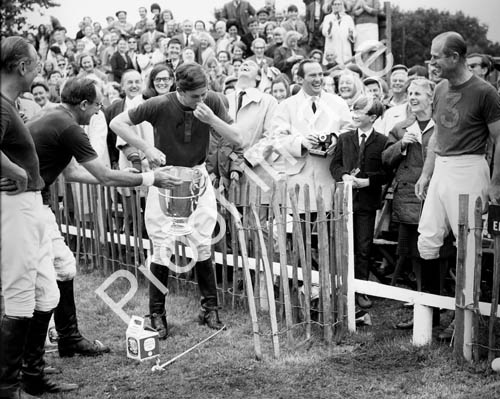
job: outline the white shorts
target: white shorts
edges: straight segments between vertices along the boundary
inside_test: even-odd
[[[189,246],[193,252],[193,258],[197,261],[201,261],[211,258],[211,253],[212,235],[214,230],[217,218],[217,208],[214,190],[204,164],[194,168],[198,168],[207,179],[207,186],[205,192],[199,197],[197,207],[188,220],[188,225],[193,229],[192,233],[184,236],[187,240]],[[153,251],[152,262],[165,265],[169,265],[170,257],[173,254],[176,237],[169,232],[172,223],[172,219],[164,214],[160,205],[160,197],[157,187],[150,187],[147,199],[145,213],[145,223],[148,234],[153,243]]]

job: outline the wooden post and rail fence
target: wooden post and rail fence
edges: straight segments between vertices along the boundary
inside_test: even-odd
[[[245,306],[250,313],[256,358],[263,358],[261,340],[269,338],[272,343],[274,358],[280,357],[280,342],[294,343],[298,337],[309,339],[314,332],[319,332],[327,344],[341,344],[347,332],[356,332],[355,293],[359,293],[413,304],[414,327],[412,341],[416,345],[430,344],[432,337],[432,307],[454,310],[456,319],[454,350],[458,359],[468,361],[479,360],[479,317],[489,316],[488,343],[481,346],[489,348],[489,358],[498,357],[495,340],[500,270],[500,236],[495,235],[493,240],[494,262],[491,303],[479,302],[483,245],[482,201],[460,195],[460,220],[457,240],[456,298],[431,294],[371,281],[357,280],[354,276],[354,261],[351,186],[340,183],[332,199],[324,197],[319,187],[317,198],[308,198],[309,187],[272,187],[271,204],[261,205],[258,189],[254,199],[247,198],[247,205],[237,209],[232,203],[236,191],[231,189],[227,200],[218,193],[220,230],[213,246],[213,258],[217,273],[220,302],[223,306]],[[56,218],[64,235],[74,250],[81,269],[85,271],[100,270],[105,276],[126,268],[139,277],[139,267],[146,265],[152,243],[144,237],[140,191],[133,189],[127,198],[116,189],[97,185],[66,184],[53,187]],[[178,245],[175,252],[177,262],[181,263],[190,257],[190,246]],[[476,201],[473,227],[468,225],[468,201]],[[297,206],[300,189],[304,189],[305,211]],[[263,207],[267,213],[267,223],[261,226],[260,217]],[[189,273],[179,276],[173,284],[190,280]],[[316,202],[315,212],[310,212],[312,200]]]

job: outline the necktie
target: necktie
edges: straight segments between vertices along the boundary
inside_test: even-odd
[[[186,38],[185,47],[188,47],[189,45],[189,35],[186,35]]]
[[[237,115],[242,106],[243,97],[246,93],[245,91],[241,91],[238,95],[237,108],[236,113]]]
[[[359,149],[358,161],[358,165],[361,170],[363,170],[364,166],[364,155],[366,143],[366,134],[362,133],[364,134],[361,134],[361,141]]]
[[[316,98],[314,97],[312,97],[312,109],[313,113],[316,113],[317,109],[316,102]]]

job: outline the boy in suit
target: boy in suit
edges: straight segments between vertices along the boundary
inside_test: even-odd
[[[356,278],[367,280],[369,275],[369,263],[374,231],[376,211],[380,206],[381,192],[381,187],[388,182],[388,175],[383,168],[381,156],[386,143],[387,137],[373,129],[374,121],[383,114],[384,107],[381,102],[367,96],[361,96],[353,105],[352,117],[354,129],[339,136],[330,167],[330,172],[336,181],[351,181],[353,185],[353,193],[355,272]],[[369,308],[372,304],[369,298],[365,295],[357,295],[356,299],[359,306],[363,308]]]

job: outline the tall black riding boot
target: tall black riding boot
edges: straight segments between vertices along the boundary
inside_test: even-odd
[[[165,301],[165,295],[151,280],[149,283],[149,316],[151,320],[151,325],[159,334],[159,339],[166,339],[168,335],[168,327],[166,318]],[[169,270],[167,266],[152,262],[150,266],[150,271],[166,288],[168,285]]]
[[[428,292],[432,294],[440,295],[440,258],[436,259],[426,260],[421,260],[422,286],[423,291]],[[433,308],[433,326],[436,327],[440,325],[440,308]]]
[[[21,370],[24,351],[31,318],[21,318],[4,315],[0,323],[0,398],[8,398],[12,399],[25,398],[37,398],[20,390],[19,375]]]
[[[223,323],[220,320],[218,314],[217,291],[215,276],[211,258],[196,263],[195,268],[197,276],[198,284],[201,296],[201,308],[199,316],[199,320],[200,324],[206,324],[209,328],[216,329],[220,329],[224,327]]]
[[[69,391],[78,389],[78,385],[74,384],[60,383],[53,382],[45,375],[44,370],[45,362],[43,357],[45,352],[45,342],[50,321],[53,311],[43,312],[35,310],[28,331],[23,359],[21,384],[24,390],[32,395],[40,395],[44,393],[53,393]]]
[[[60,301],[54,312],[54,320],[58,336],[58,349],[60,357],[71,357],[76,354],[80,354],[86,356],[96,356],[110,351],[109,347],[105,346],[98,340],[91,342],[82,336],[79,330],[76,309],[74,294],[74,280],[57,281],[60,293]]]

